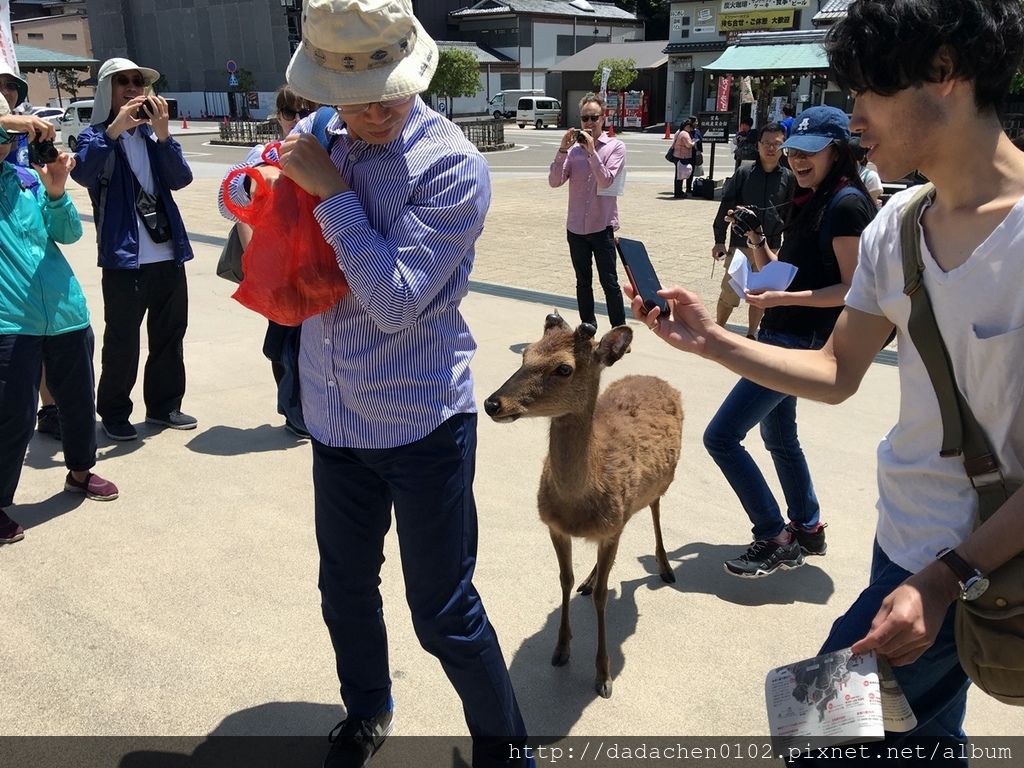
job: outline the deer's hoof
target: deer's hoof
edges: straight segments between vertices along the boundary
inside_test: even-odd
[[[607,699],[611,697],[612,693],[612,682],[610,679],[604,680],[598,679],[595,683],[595,690],[601,697]]]
[[[591,584],[586,582],[577,587],[577,592],[584,596],[588,596],[592,594],[593,588]]]
[[[676,578],[674,574],[671,570],[668,570],[660,573],[661,579],[666,583],[676,583]]]
[[[553,654],[551,661],[552,666],[561,667],[559,666],[564,666],[569,662],[570,656],[570,652],[568,648],[562,649],[556,648]]]

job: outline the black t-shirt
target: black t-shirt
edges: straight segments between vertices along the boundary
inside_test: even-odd
[[[796,265],[798,271],[788,291],[794,292],[824,288],[841,282],[841,274],[831,238],[850,236],[859,237],[877,211],[873,202],[864,194],[848,194],[838,201],[822,218],[822,226],[828,226],[831,234],[822,254],[820,247],[820,235],[818,230],[790,229],[785,232],[783,245],[778,260]],[[802,336],[818,335],[824,337],[830,335],[843,307],[778,306],[767,309],[762,322],[763,327],[779,332]]]

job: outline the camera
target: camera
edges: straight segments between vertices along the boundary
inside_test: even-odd
[[[745,236],[748,232],[757,228],[760,224],[757,214],[750,210],[745,208],[737,208],[732,212],[733,221],[732,228],[735,233],[740,236]]]
[[[577,142],[581,144],[585,144],[586,140],[584,131],[580,129],[576,129],[575,137]]]
[[[44,165],[52,163],[58,159],[59,153],[52,140],[42,140],[29,143],[28,148],[28,159],[30,164],[35,165]]]
[[[145,101],[140,105],[134,115],[135,120],[146,120],[151,119],[151,114],[146,111],[147,108],[154,113],[156,112],[156,105],[154,101],[147,97]]]

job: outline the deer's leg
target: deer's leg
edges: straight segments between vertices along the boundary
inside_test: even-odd
[[[596,564],[588,576],[580,585],[576,591],[583,595],[590,595],[593,591],[594,580],[597,572],[597,566]]]
[[[615,558],[619,541],[620,533],[598,545],[598,558],[593,596],[597,618],[598,640],[596,663],[595,689],[603,698],[610,698],[612,691],[606,635],[605,612],[607,599],[609,574]]]
[[[570,656],[570,641],[572,636],[569,620],[569,602],[574,580],[572,565],[572,543],[570,537],[549,529],[551,539],[557,556],[562,597],[560,624],[557,643],[551,661],[553,666],[562,666],[568,663]]]
[[[661,528],[660,523],[660,497],[650,504],[652,514],[654,527],[656,546],[655,555],[660,575],[663,581],[667,583],[674,583],[676,579],[668,560],[666,552],[664,548]]]

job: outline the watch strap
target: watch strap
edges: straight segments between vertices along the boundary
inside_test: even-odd
[[[938,553],[937,557],[952,570],[961,584],[966,584],[972,577],[981,576],[980,571],[965,560],[952,548],[946,548]]]

